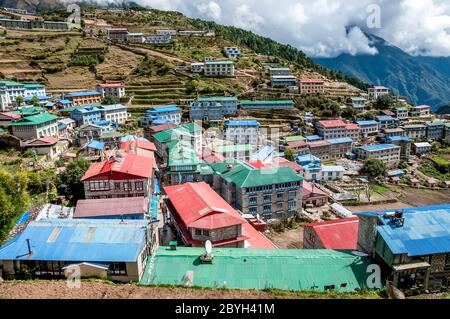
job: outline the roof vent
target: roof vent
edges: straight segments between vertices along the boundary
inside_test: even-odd
[[[405,221],[404,213],[400,210],[398,210],[394,212],[389,212],[384,215],[385,217],[390,219],[393,227],[403,227],[404,225],[404,219]]]

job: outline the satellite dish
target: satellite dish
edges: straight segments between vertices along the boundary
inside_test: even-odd
[[[211,254],[212,250],[212,244],[210,240],[207,240],[205,243],[205,248],[206,252],[208,255]]]

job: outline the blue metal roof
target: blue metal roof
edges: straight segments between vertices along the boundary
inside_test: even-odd
[[[96,120],[92,122],[94,125],[105,126],[109,125],[111,123],[107,120],[103,119],[99,120]]]
[[[260,126],[260,123],[256,120],[227,120],[229,121],[225,121],[224,126]]]
[[[37,95],[33,96],[29,96],[25,97],[25,101],[29,101],[33,99],[33,97],[37,97],[40,101],[48,100],[51,98],[48,96]]]
[[[65,104],[72,104],[72,101],[65,99],[60,99],[59,98],[58,103]]]
[[[377,125],[378,123],[377,121],[373,120],[363,120],[361,121],[356,121],[356,125],[357,124],[361,126]]]
[[[321,137],[317,135],[313,135],[309,136],[306,136],[307,141],[313,141],[322,140],[322,137]]]
[[[386,141],[412,141],[412,139],[408,137],[404,136],[391,136],[393,137],[388,137],[387,136]]]
[[[87,91],[83,92],[72,92],[65,95],[65,98],[72,97],[80,97],[94,95],[100,95],[100,93],[96,91]]]
[[[435,254],[446,253],[450,253],[450,204],[444,205],[402,209],[405,218],[403,227],[396,227],[391,220],[380,212],[377,213],[383,225],[377,226],[378,232],[394,254],[406,254],[411,257]]]
[[[332,139],[326,140],[331,144],[336,144],[349,143],[353,143],[353,139],[349,138],[335,138],[337,139]]]
[[[374,145],[368,145],[359,147],[359,149],[370,152],[371,151],[376,151],[390,149],[394,148],[398,148],[399,146],[391,144],[378,144]]]
[[[71,113],[79,113],[77,112],[84,113],[89,113],[96,112],[100,113],[101,111],[100,109],[94,106],[89,106],[87,107],[81,107],[76,109]]]
[[[103,142],[92,140],[94,141],[92,141],[86,146],[89,148],[100,150],[103,150],[105,147],[105,143]]]
[[[174,112],[181,112],[181,110],[179,107],[175,106],[168,106],[166,107],[152,108],[146,111],[148,113],[157,113]]]
[[[309,163],[314,163],[312,162],[319,163],[322,161],[319,158],[311,154],[308,154],[306,155],[297,156],[296,160],[298,164],[302,165],[303,166]]]
[[[376,116],[377,121],[379,122],[392,121],[396,121],[394,120],[396,119],[391,116],[383,115],[381,116]]]
[[[149,140],[145,138],[141,137],[139,137],[132,135],[127,135],[123,137],[119,140],[123,143],[124,142],[139,140],[137,141],[144,141],[149,142]]]
[[[131,262],[136,261],[145,244],[148,221],[142,220],[128,220],[124,221],[116,220],[70,219],[48,219],[31,222],[22,234],[18,235],[15,239],[0,247],[0,260],[32,260],[78,262],[84,261],[95,262]],[[30,240],[32,254],[28,254],[27,239]]]
[[[161,192],[158,180],[155,176],[154,181],[154,190],[155,194],[161,194]]]

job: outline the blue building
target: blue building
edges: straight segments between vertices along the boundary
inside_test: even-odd
[[[101,109],[95,106],[86,106],[88,107],[77,108],[70,113],[70,117],[74,120],[76,121],[78,127],[79,126],[87,124],[94,124],[94,122],[99,121],[103,118],[102,117]]]
[[[256,120],[229,120],[224,122],[224,140],[232,141],[236,144],[246,144],[257,145],[259,141],[260,134],[260,123]]]
[[[190,104],[190,118],[193,120],[200,120],[211,121],[216,122],[222,120],[224,116],[232,115],[236,114],[238,105],[238,101],[237,97],[230,97],[220,96],[218,97],[201,97],[196,100]]]
[[[379,124],[379,128],[382,129],[383,129],[391,127],[396,127],[398,122],[398,119],[388,115],[382,115],[376,117],[376,120]]]
[[[240,58],[241,57],[241,53],[239,49],[240,48],[234,47],[224,47],[223,50],[224,55],[228,58],[232,58],[232,59],[236,58]]]
[[[174,106],[168,106],[164,107],[155,107],[150,109],[146,111],[146,115],[143,116],[141,120],[141,126],[146,127],[157,125],[166,124],[175,124],[177,125],[181,123],[182,111],[180,107]]]
[[[398,210],[357,213],[359,220],[359,229],[366,230],[358,233],[358,250],[375,256],[375,261],[381,266],[390,270],[389,278],[395,286],[408,293],[414,291],[422,292],[426,290],[433,292],[442,290],[450,286],[450,204],[434,206],[407,208]]]
[[[90,277],[95,276],[124,282],[139,281],[143,273],[149,253],[150,240],[152,236],[148,228],[148,220],[125,220],[65,219],[45,219],[37,221],[32,221],[22,233],[0,247],[0,260],[3,264],[3,272],[6,278],[10,279],[15,278],[25,269],[31,271],[33,278],[62,278],[73,273],[74,269],[79,269],[81,277]]]
[[[379,122],[378,122],[374,120],[359,120],[361,121],[356,121],[356,124],[360,127],[360,131],[363,136],[375,135],[379,133]]]

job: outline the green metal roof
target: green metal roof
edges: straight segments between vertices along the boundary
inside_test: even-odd
[[[251,151],[252,149],[252,145],[248,144],[233,144],[231,145],[221,145],[215,148],[215,151],[221,153],[238,152],[247,151]]]
[[[40,107],[30,106],[28,107],[22,107],[21,109],[13,111],[11,113],[19,115],[26,115],[24,116],[32,115],[36,115],[45,111],[44,108]]]
[[[10,126],[22,126],[37,125],[46,123],[58,119],[58,117],[54,115],[47,113],[42,113],[40,114],[26,117],[21,120],[22,121],[11,123]]]
[[[69,108],[64,108],[59,111],[62,112],[70,112],[68,113],[72,112],[78,108],[74,107],[67,107]]]
[[[0,81],[0,86],[24,86],[24,84],[14,81]]]
[[[110,131],[112,132],[107,132],[102,134],[99,138],[99,139],[116,138],[117,138],[125,136],[124,134],[114,131]]]
[[[254,289],[274,288],[283,290],[300,291],[325,291],[327,286],[333,286],[336,291],[349,292],[365,288],[368,275],[367,268],[371,261],[366,257],[355,256],[351,252],[328,250],[312,250],[294,249],[286,250],[264,249],[226,248],[214,248],[212,252],[214,258],[211,264],[202,263],[199,258],[204,252],[204,248],[178,247],[174,251],[167,247],[159,247],[154,258],[154,263],[148,262],[146,269],[140,283],[146,285],[158,285],[162,284],[184,286],[186,275],[191,272],[193,286],[215,288]]]
[[[214,172],[222,174],[230,170],[229,166],[237,163],[237,161],[231,158],[222,162],[209,164],[209,165]]]
[[[189,123],[187,124],[181,125],[177,127],[168,129],[157,133],[153,136],[155,140],[161,143],[166,143],[177,138],[179,135],[192,134],[202,129],[201,128],[200,126],[194,123]]]
[[[301,181],[304,179],[296,174],[292,168],[288,167],[281,167],[262,169],[258,169],[244,162],[239,162],[241,163],[234,167],[228,172],[223,174],[222,176],[226,181],[234,183],[238,187],[255,187],[259,186]]]
[[[286,142],[303,141],[307,139],[306,138],[302,136],[298,135],[299,136],[290,136],[282,137],[279,139],[283,141]]]

